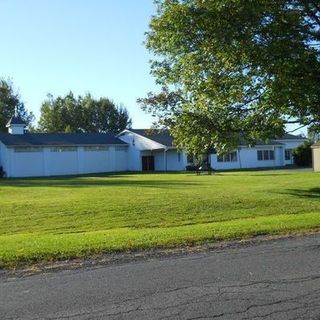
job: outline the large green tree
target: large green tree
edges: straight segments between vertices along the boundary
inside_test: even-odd
[[[75,97],[73,93],[69,92],[70,93],[62,97],[55,97],[49,94],[46,101],[44,101],[41,107],[41,113],[38,130],[44,132],[108,132],[117,133],[131,126],[131,120],[126,109],[122,106],[118,106],[112,101],[107,98],[94,99],[89,93],[88,95]]]
[[[0,132],[7,132],[6,124],[11,117],[17,114],[24,120],[29,128],[31,128],[32,123],[34,119],[33,113],[28,112],[20,98],[19,94],[14,90],[12,82],[0,78]]]
[[[163,90],[157,93],[151,93],[139,101],[144,109],[159,117],[160,124],[170,128],[179,146],[186,146],[189,152],[197,153],[205,149],[214,148],[222,153],[238,144],[240,132],[244,134],[250,142],[282,134],[287,124],[305,125],[315,129],[320,128],[320,1],[318,0],[156,0],[157,13],[150,22],[150,29],[147,34],[146,45],[155,56],[150,68],[152,73]]]

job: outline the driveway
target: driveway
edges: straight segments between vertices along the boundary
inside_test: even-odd
[[[134,262],[74,270],[68,270],[25,277],[0,277],[0,319],[159,319],[300,319],[320,319],[320,234],[292,239],[274,240],[257,244],[209,251],[201,253],[150,259],[146,261]]]

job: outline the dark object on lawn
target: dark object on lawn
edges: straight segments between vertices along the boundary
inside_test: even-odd
[[[207,171],[209,176],[210,174],[211,176],[213,170],[211,166],[208,162],[204,162],[197,168],[196,173],[198,175],[200,175],[201,172],[203,172]]]
[[[187,165],[186,167],[186,171],[193,171],[194,172],[198,170],[198,166],[194,165]]]
[[[4,178],[5,174],[5,171],[4,171],[2,166],[0,166],[0,178]]]

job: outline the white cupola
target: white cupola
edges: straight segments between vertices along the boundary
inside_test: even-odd
[[[24,134],[24,129],[25,131],[26,124],[21,118],[19,115],[15,115],[9,120],[6,126],[8,129],[9,134]]]

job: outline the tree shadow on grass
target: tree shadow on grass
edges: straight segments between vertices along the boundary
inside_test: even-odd
[[[239,172],[238,174],[234,173],[230,173],[230,174],[227,172],[223,172],[227,174],[227,176],[242,176],[259,177],[268,177],[281,176],[285,176],[292,175],[292,173],[271,173],[273,172],[267,173],[253,173],[247,172],[249,173],[243,172]]]
[[[150,177],[144,180],[134,179],[133,175],[127,174],[120,175],[118,174],[109,174],[111,175],[102,174],[100,175],[72,176],[47,177],[47,178],[40,177],[34,178],[20,178],[0,180],[0,188],[18,187],[25,188],[25,187],[32,188],[45,188],[50,187],[54,188],[58,187],[71,188],[105,187],[135,187],[158,188],[164,188],[171,189],[180,188],[188,186],[200,186],[202,182],[193,182],[180,180],[168,179],[163,180]]]
[[[286,193],[285,191],[284,194],[289,195],[295,196],[303,198],[320,199],[320,188],[316,187],[317,188],[303,189],[288,189]]]

